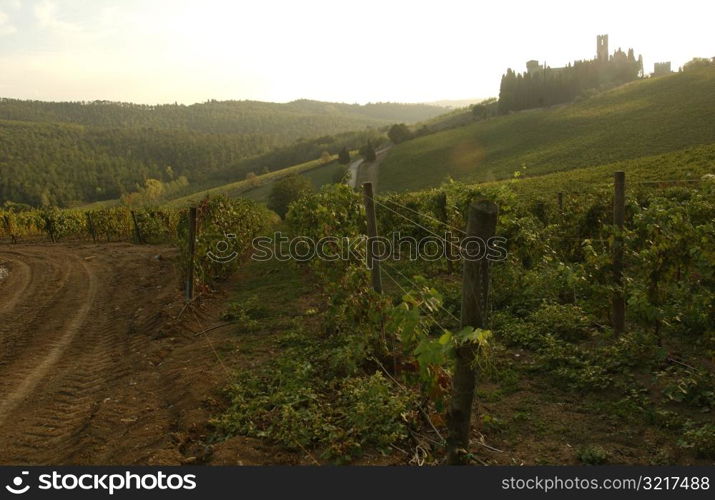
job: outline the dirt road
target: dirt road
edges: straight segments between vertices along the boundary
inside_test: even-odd
[[[168,247],[123,245],[0,245],[0,314],[0,464],[162,464],[201,463],[207,454],[198,435],[211,412],[210,393],[230,376],[210,339],[193,334],[212,325],[216,314],[193,311],[177,320],[182,304],[174,250]]]

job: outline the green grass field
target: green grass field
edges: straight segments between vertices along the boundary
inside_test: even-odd
[[[207,195],[213,196],[221,194],[231,197],[243,197],[258,201],[265,201],[271,189],[273,182],[287,175],[294,174],[304,175],[310,178],[316,188],[330,182],[338,166],[336,161],[323,165],[322,160],[318,159],[258,176],[251,180],[243,180],[219,186],[206,190],[200,191],[169,201],[167,205],[175,207],[186,206],[196,202]]]
[[[382,192],[414,190],[436,186],[449,177],[466,182],[483,182],[508,178],[525,166],[524,175],[531,176],[642,158],[680,150],[688,147],[715,143],[715,67],[708,67],[663,77],[634,82],[568,105],[546,109],[524,111],[483,121],[408,141],[393,148],[381,165],[379,183]]]
[[[313,186],[316,190],[326,184],[332,183],[337,172],[344,167],[336,162],[331,163],[303,172],[299,174],[311,180]],[[275,180],[244,192],[238,195],[258,202],[266,202],[273,186]]]
[[[702,177],[706,174],[715,174],[715,143],[704,146],[696,146],[673,152],[630,160],[625,160],[604,165],[583,168],[508,181],[497,181],[483,185],[510,183],[518,194],[538,198],[553,196],[558,192],[575,193],[613,186],[613,172],[624,171],[626,175],[626,184],[627,190],[675,185],[693,186],[704,181]]]

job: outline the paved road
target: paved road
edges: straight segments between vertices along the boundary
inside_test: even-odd
[[[349,177],[347,181],[349,186],[356,188],[365,182],[373,182],[373,191],[377,193],[378,168],[381,162],[386,156],[393,145],[388,145],[376,151],[376,161],[372,162],[366,162],[362,159],[358,159],[352,162],[349,167]]]
[[[358,171],[360,166],[364,160],[360,158],[352,162],[349,167],[349,176],[347,180],[348,185],[353,188],[357,188],[357,184]]]

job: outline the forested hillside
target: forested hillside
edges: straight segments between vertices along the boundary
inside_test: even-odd
[[[188,106],[178,105],[147,106],[105,102],[83,103],[55,103],[1,99],[0,104],[0,203],[11,201],[37,205],[61,205],[119,198],[122,194],[138,190],[149,178],[168,183],[184,176],[190,185],[208,185],[243,179],[248,172],[271,171],[317,158],[324,150],[335,155],[343,146],[354,149],[376,135],[378,128],[396,121],[412,122],[434,116],[444,110],[434,106],[381,103],[364,105],[337,104],[303,100],[285,104],[244,101],[212,102]]]
[[[59,122],[106,128],[150,128],[166,130],[182,130],[206,133],[235,134],[265,134],[275,136],[278,141],[285,143],[299,139],[389,124],[402,121],[410,123],[425,120],[445,112],[442,107],[419,104],[371,103],[365,105],[299,100],[284,104],[254,101],[217,101],[188,105],[144,105],[99,101],[83,103],[79,102],[52,102],[0,99],[0,119],[39,122]]]
[[[485,181],[509,178],[518,170],[525,176],[598,165],[670,152],[693,146],[715,143],[715,66],[709,65],[662,77],[633,82],[569,105],[513,113],[484,120],[465,126],[414,139],[395,146],[380,166],[380,191],[401,191],[436,186],[449,177],[467,181]]]

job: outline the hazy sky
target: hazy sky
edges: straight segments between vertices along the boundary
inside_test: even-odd
[[[48,100],[116,100],[148,103],[173,102],[193,103],[212,99],[249,99],[283,101],[304,98],[344,102],[393,101],[409,102],[497,96],[500,76],[508,66],[523,71],[526,59],[537,59],[555,67],[573,60],[595,57],[595,35],[609,33],[610,49],[634,47],[636,54],[642,53],[649,73],[655,61],[672,61],[674,70],[694,56],[715,57],[715,2],[709,1],[525,1],[480,1],[263,0],[0,0],[0,96]]]

